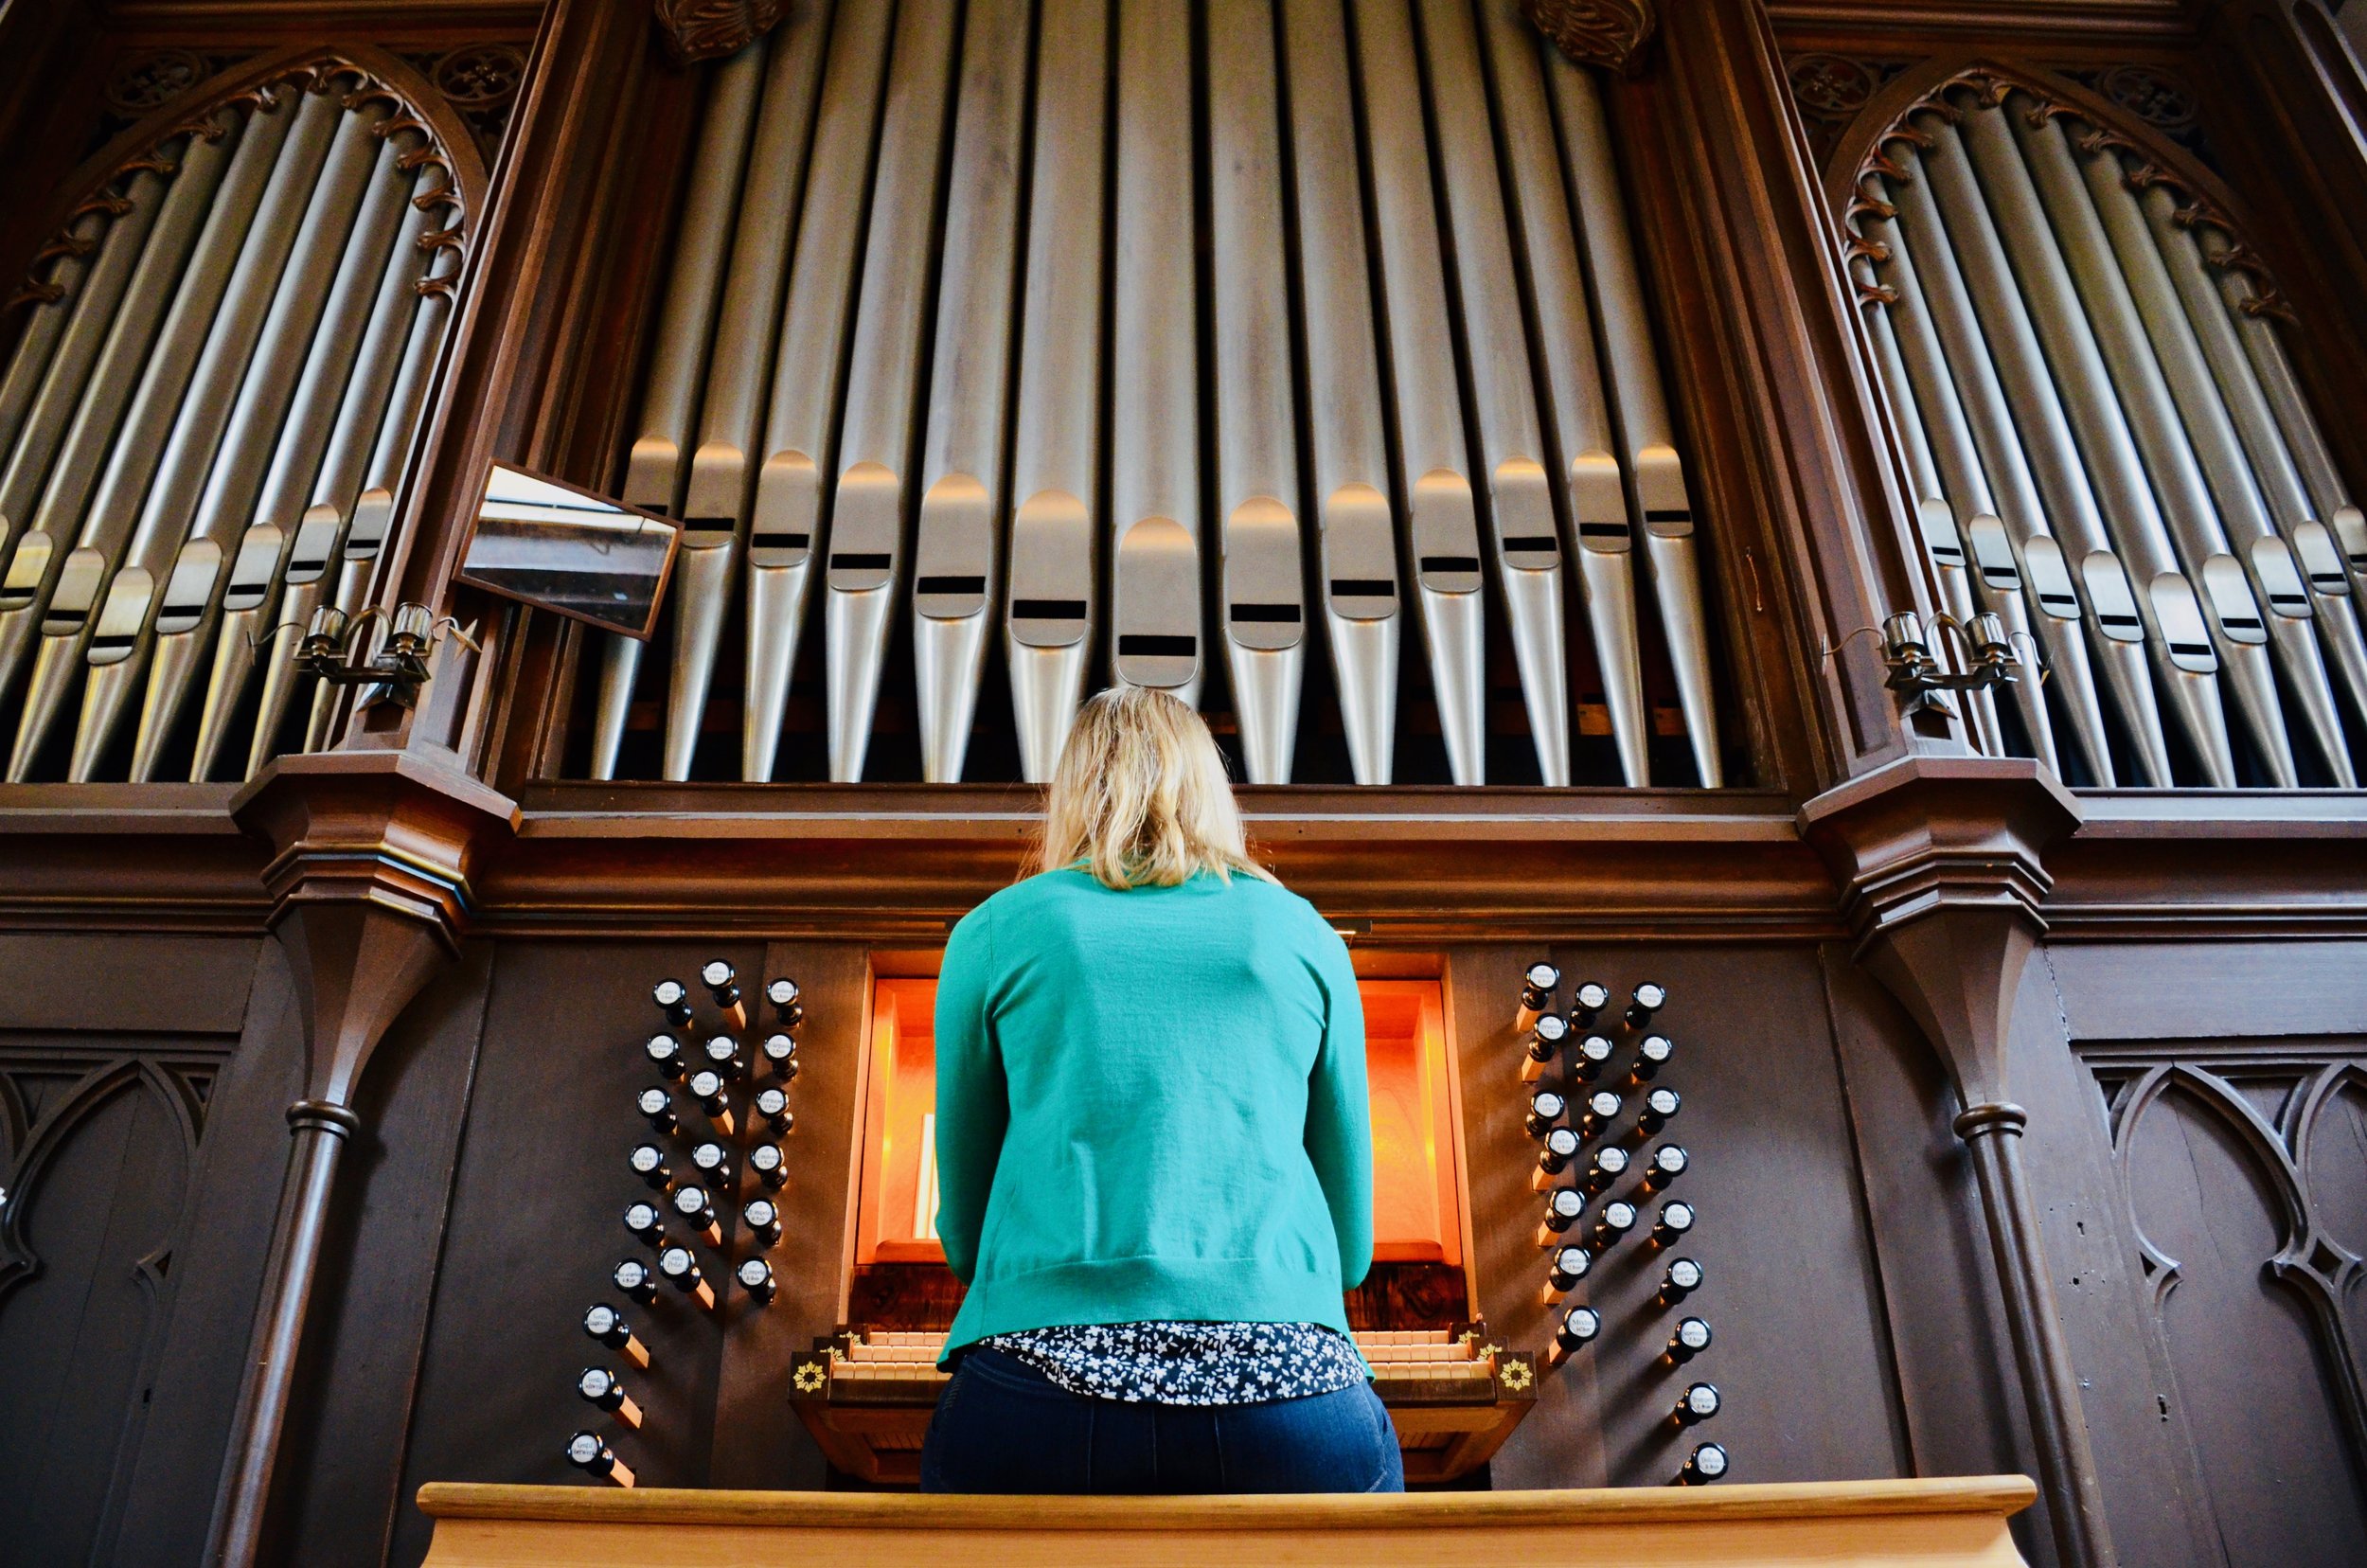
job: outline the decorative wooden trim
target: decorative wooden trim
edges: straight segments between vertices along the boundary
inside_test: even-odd
[[[1605,67],[1632,77],[1643,67],[1646,47],[1658,26],[1657,0],[1520,0],[1522,13],[1552,41],[1563,55],[1578,64]]]
[[[685,64],[734,53],[777,26],[785,9],[785,0],[653,0],[654,18],[673,58]]]

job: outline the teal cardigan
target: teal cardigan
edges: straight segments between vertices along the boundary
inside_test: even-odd
[[[956,925],[944,956],[935,1007],[937,1223],[950,1266],[970,1289],[946,1341],[947,1354],[988,1335],[1052,1326],[1166,1320],[1315,1323],[1347,1333],[1342,1292],[1367,1274],[1372,1247],[1371,1138],[1361,1005],[1344,942],[1305,900],[1257,877],[1200,875],[1178,886],[1113,890],[1074,868],[1037,876],[990,897]]]

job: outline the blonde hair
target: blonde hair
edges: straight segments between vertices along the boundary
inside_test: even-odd
[[[1063,747],[1048,791],[1040,872],[1078,866],[1111,888],[1180,884],[1202,870],[1226,879],[1234,870],[1273,881],[1248,854],[1243,823],[1219,753],[1203,720],[1191,707],[1161,689],[1122,686],[1102,691],[1083,704]]]

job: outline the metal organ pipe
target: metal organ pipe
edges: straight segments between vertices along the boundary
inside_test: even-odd
[[[830,778],[856,782],[863,774],[904,553],[904,509],[911,490],[915,403],[917,397],[939,169],[945,142],[949,82],[960,24],[959,8],[938,3],[901,5],[885,95],[837,466],[825,574],[826,704]]]
[[[1452,241],[1452,253],[1499,570],[1534,745],[1543,784],[1565,787],[1570,781],[1569,704],[1560,546],[1510,235],[1469,0],[1422,0],[1420,14],[1430,64],[1428,79]]]
[[[1359,784],[1386,784],[1392,780],[1401,622],[1398,569],[1356,130],[1341,0],[1281,0],[1308,368],[1308,430],[1319,546],[1318,576],[1352,775]]]
[[[1482,0],[1480,9],[1509,174],[1504,187],[1518,226],[1542,366],[1540,413],[1560,466],[1552,475],[1568,532],[1623,778],[1631,788],[1648,785],[1648,718],[1644,700],[1634,592],[1632,536],[1572,217],[1557,154],[1557,133],[1546,95],[1540,51],[1552,48],[1521,15],[1515,0]]]
[[[2145,648],[2146,627],[2072,437],[2071,428],[1991,217],[1951,126],[1937,121],[1929,158],[1907,147],[1896,153],[1906,175],[1893,187],[1909,241],[1919,258],[1948,260],[1953,267],[1935,266],[1926,280],[1937,301],[1941,283],[1960,270],[1966,294],[2000,382],[2002,406],[1993,412],[2016,427],[2049,523],[2064,542],[2065,565],[2095,635],[2093,648],[2134,741],[2139,784],[2164,788],[2173,782]],[[2050,553],[2022,540],[2025,567],[2043,608],[2062,585],[2050,586]],[[1949,338],[1951,363],[1965,363],[1958,337]],[[1992,473],[2009,474],[1991,460]]]
[[[35,267],[46,259],[49,269],[28,312],[5,372],[0,372],[0,451],[11,451],[72,318],[82,312],[82,282],[116,224],[113,220],[135,210],[127,194],[100,193],[78,208],[62,240],[50,245],[36,257]],[[158,181],[155,169],[145,170],[151,203]]]
[[[2198,597],[2220,651],[2222,670],[2279,786],[2290,788],[2296,774],[2268,654],[2268,634],[2240,564],[2234,560],[2183,423],[2059,124],[2051,118],[2032,126],[2026,98],[2016,98],[2010,120],[2002,108],[1978,109],[1972,118],[1975,156],[2010,126],[2012,137],[1995,148],[2001,158],[2019,141],[2023,167],[2046,211],[2077,303],[2085,307],[2084,333],[2064,324],[2058,354],[2094,369],[2079,345],[2091,342],[2105,372],[2075,383],[2091,391],[2077,405],[2117,403],[2129,445],[2143,466],[2132,471],[2117,456],[2107,467],[2125,471],[2109,483],[2122,490],[2121,502],[2107,516],[2131,533],[2146,532],[2145,513],[2128,501],[2148,479],[2161,535],[2192,579],[2183,597],[2156,572],[2149,596],[2167,632]],[[2109,445],[2115,421],[2091,416],[2085,423],[2102,427],[2091,439]],[[2039,307],[2042,339],[2055,309],[2051,298]],[[2032,244],[2032,264],[2044,266],[2047,251]],[[2131,554],[2159,557],[2157,541]],[[2320,666],[2316,685],[2332,700]],[[2232,758],[2223,783],[2234,782]],[[2218,760],[2206,750],[2207,767]]]
[[[934,783],[960,781],[985,664],[1001,552],[999,535],[1006,499],[1003,457],[1019,256],[1017,228],[1029,62],[1029,8],[1024,0],[970,0],[965,28],[939,274],[929,415],[919,461],[920,495],[915,543],[912,630],[923,778]]]
[[[1415,580],[1450,772],[1457,784],[1485,783],[1484,611],[1476,508],[1467,456],[1417,61],[1404,3],[1355,7],[1356,45],[1365,94],[1370,171]]]
[[[2193,587],[2183,573],[2121,404],[2106,395],[2071,396],[2061,403],[2103,507],[2102,517],[2137,581],[2128,606],[2151,637],[2158,673],[2212,783],[2223,789],[2235,784],[2233,755],[2215,675],[2220,665]],[[2032,176],[1999,109],[1981,106],[1962,114],[1965,134],[1934,113],[1917,118],[1936,139],[1934,165],[1968,156],[1980,176],[2048,365],[2060,385],[2102,390],[2114,384]],[[2110,594],[2116,579],[2107,576],[2103,592]]]
[[[1203,680],[1195,252],[1191,8],[1186,0],[1118,0],[1110,478],[1112,532],[1112,607],[1114,679],[1122,685],[1165,688],[1196,707]]]
[[[772,776],[815,554],[824,544],[826,471],[851,324],[857,256],[863,242],[893,7],[849,3],[833,20],[778,347],[774,356],[747,556],[745,704],[741,763],[743,779],[761,782]]]
[[[1306,623],[1298,508],[1299,489],[1282,190],[1278,87],[1272,0],[1210,0],[1207,13],[1218,504],[1222,571],[1219,613],[1249,782],[1288,783],[1298,725]]]
[[[1035,784],[1048,780],[1082,696],[1098,597],[1098,490],[1108,7],[1104,0],[1041,0],[1035,99],[1036,121],[1012,454],[1010,541],[1005,642],[1023,775]]]
[[[1628,471],[1695,762],[1701,785],[1717,788],[1723,783],[1692,508],[1669,417],[1596,80],[1555,50],[1546,56],[1548,84],[1559,117],[1571,204],[1576,208],[1593,289],[1617,424],[1625,442]]]

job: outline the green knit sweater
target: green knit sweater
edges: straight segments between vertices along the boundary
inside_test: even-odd
[[[1305,900],[1255,877],[1199,875],[1180,886],[1113,890],[1077,869],[1041,874],[992,896],[955,926],[943,959],[935,1012],[938,1227],[951,1268],[970,1288],[946,1342],[947,1353],[991,1334],[1055,1326],[1166,1320],[1319,1323],[1347,1333],[1342,1292],[1365,1276],[1372,1245],[1371,1140],[1361,1007],[1344,944]]]

